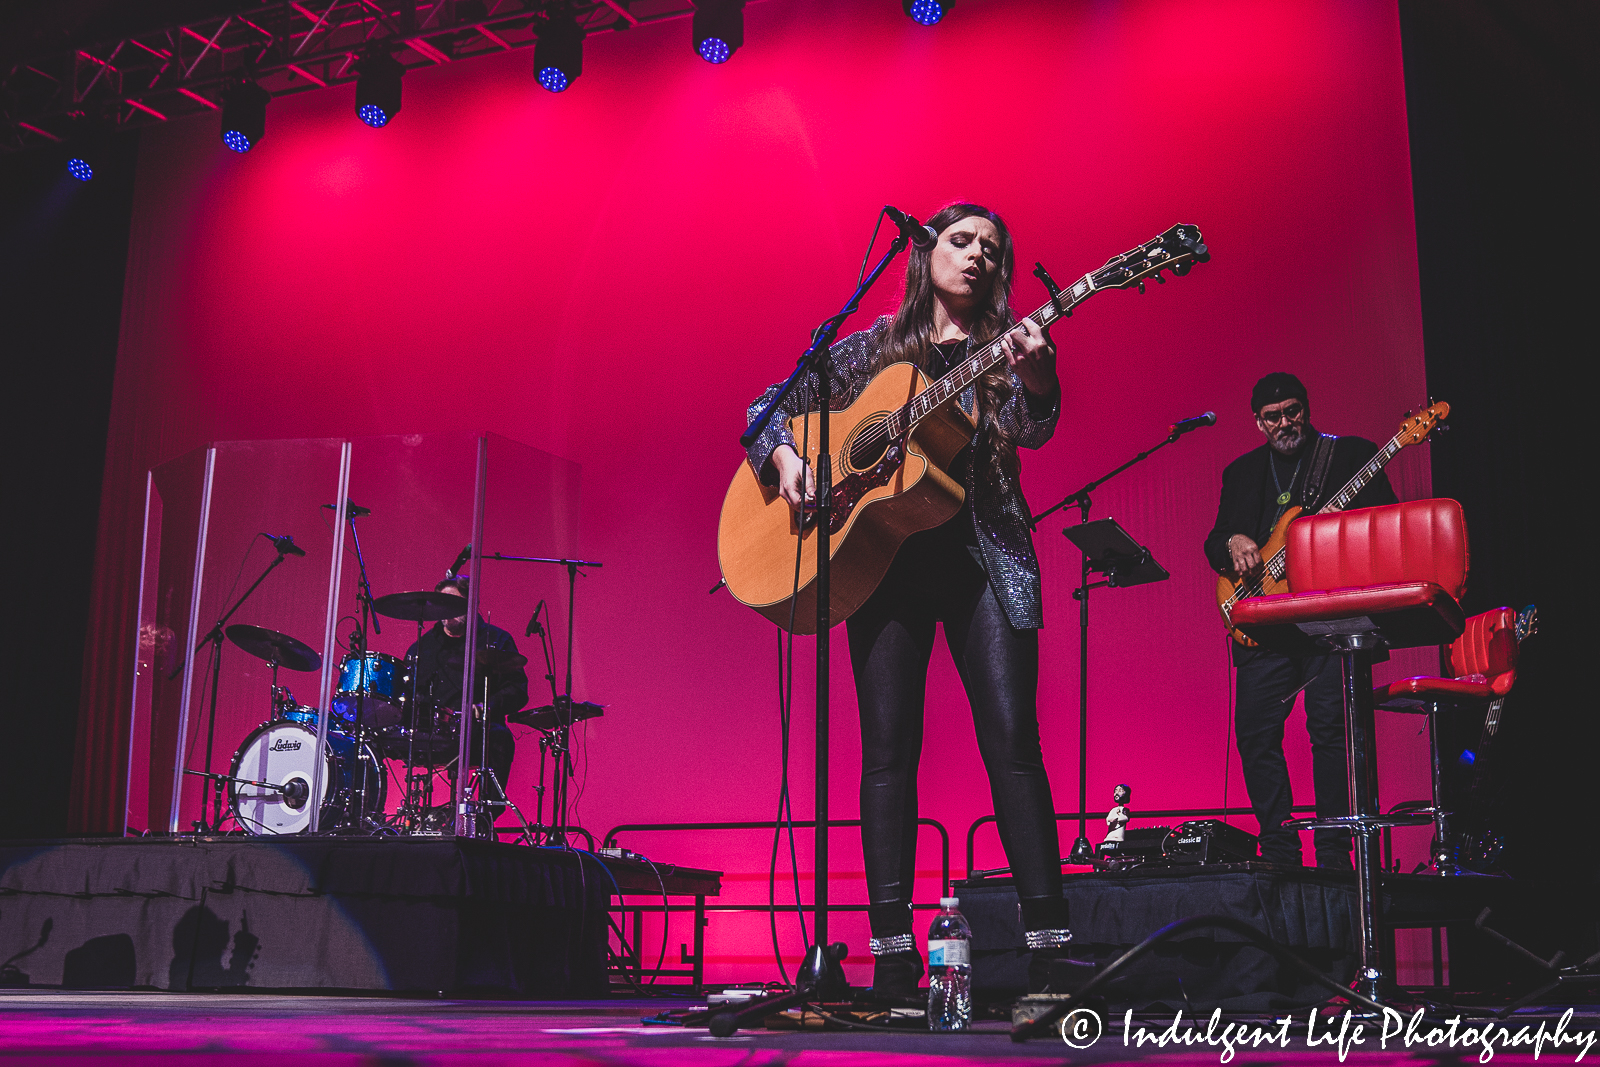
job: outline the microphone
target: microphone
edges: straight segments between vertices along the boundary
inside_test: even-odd
[[[472,545],[468,544],[461,551],[456,558],[453,564],[446,570],[446,579],[453,579],[457,577],[459,572],[462,568],[470,559],[473,551]]]
[[[899,228],[902,234],[918,249],[928,249],[933,247],[937,240],[937,234],[931,227],[921,224],[914,218],[891,206],[886,206],[884,211]]]
[[[277,536],[263,532],[261,535],[270,540],[280,555],[287,555],[306,556],[305,550],[295,544],[293,537],[289,535]]]
[[[347,516],[352,517],[363,517],[372,514],[372,509],[353,504],[353,501],[347,500]],[[323,504],[323,508],[337,511],[337,504]]]
[[[1217,419],[1215,412],[1207,412],[1199,416],[1183,420],[1171,426],[1169,431],[1174,437],[1200,428],[1214,425]]]
[[[286,805],[293,810],[300,810],[309,798],[310,792],[309,785],[306,781],[299,779],[292,779],[280,787],[274,787],[281,791]]]
[[[537,632],[542,633],[543,629],[538,622],[540,613],[545,605],[542,599],[537,606],[529,623],[525,632],[525,636],[532,636]]]

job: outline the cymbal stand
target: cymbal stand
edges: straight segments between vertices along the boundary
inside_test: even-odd
[[[580,568],[601,568],[600,562],[569,559],[513,556],[497,553],[481,557],[503,561],[554,564],[562,566],[567,570],[569,587],[567,617],[565,691],[552,699],[558,711],[564,710],[558,731],[563,752],[566,748],[571,721],[575,602],[575,584]],[[559,762],[552,787],[552,824],[549,828],[546,843],[561,846],[567,845],[569,789],[572,767],[569,753],[565,758],[565,775]],[[542,819],[542,794],[539,814]]]
[[[510,798],[504,784],[487,761],[487,743],[490,724],[489,695],[489,678],[486,672],[483,683],[483,703],[472,708],[474,712],[481,712],[482,721],[480,759],[476,767],[469,768],[466,792],[471,799],[467,802],[474,814],[490,811],[488,840],[497,841],[498,835],[494,827],[498,813],[492,810],[510,808],[523,828],[519,840],[530,845],[534,844],[536,833],[520,810]],[[494,793],[485,799],[485,778],[493,787]]]
[[[208,823],[206,817],[207,806],[212,802],[212,768],[216,719],[219,695],[221,658],[225,639],[224,628],[230,618],[274,569],[284,561],[286,555],[285,548],[280,545],[276,556],[254,582],[195,645],[193,653],[197,653],[209,643],[214,646],[211,661],[211,688],[205,751],[205,768],[203,778],[200,818],[194,825],[196,832],[211,833],[220,830],[223,814],[223,789],[216,790],[214,820]]]
[[[407,658],[410,681],[409,725],[402,718],[402,726],[406,729],[405,794],[402,805],[391,821],[400,828],[402,833],[411,834],[423,826],[425,813],[431,803],[434,771],[431,766],[419,774],[416,762],[416,736],[421,727],[420,689],[420,647],[423,634],[423,623],[419,618],[416,622],[417,637],[413,647],[417,649],[415,656]]]
[[[367,658],[367,636],[369,625],[372,633],[381,636],[381,623],[372,606],[373,599],[356,523],[356,508],[350,506],[345,512],[358,565],[358,583],[357,596],[360,612],[352,643],[358,662],[355,727],[354,737],[357,768],[360,772],[360,786],[348,793],[348,803],[355,808],[342,813],[344,826],[360,831],[373,829],[382,825],[382,820],[368,820],[368,803],[369,777],[360,761],[360,755],[367,744],[365,705],[368,687],[372,681],[372,665]],[[332,714],[331,705],[327,714]]]

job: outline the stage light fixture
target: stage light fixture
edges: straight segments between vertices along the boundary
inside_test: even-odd
[[[220,135],[224,144],[235,153],[249,152],[264,136],[266,109],[271,95],[252,79],[243,79],[226,90],[223,96],[222,118]]]
[[[74,157],[67,162],[67,171],[72,177],[82,182],[87,182],[93,179],[93,169],[87,161],[81,158]]]
[[[553,93],[564,92],[582,72],[584,33],[571,9],[557,9],[534,23],[534,31],[537,37],[534,53],[534,67],[537,79],[544,88]]]
[[[954,4],[955,0],[901,0],[904,13],[922,25],[931,26],[940,22]]]
[[[710,64],[725,63],[744,42],[743,10],[744,0],[699,0],[692,21],[693,45],[695,52]]]
[[[356,111],[361,120],[371,127],[380,128],[387,125],[401,108],[401,78],[405,69],[385,48],[377,47],[367,52],[358,65]]]

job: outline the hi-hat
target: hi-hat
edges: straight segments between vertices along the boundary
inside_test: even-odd
[[[322,662],[321,655],[304,643],[288,635],[261,627],[245,624],[235,624],[228,627],[225,632],[230,641],[249,654],[292,670],[306,672],[318,670]]]
[[[507,714],[506,720],[511,723],[547,730],[603,715],[604,706],[590,702],[571,702],[565,696],[557,696],[556,704],[524,709]]]
[[[464,616],[466,612],[466,600],[461,596],[449,593],[429,591],[416,591],[396,593],[377,598],[372,603],[373,610],[386,617],[414,621],[439,621]]]

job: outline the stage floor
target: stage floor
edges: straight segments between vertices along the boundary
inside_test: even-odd
[[[486,1001],[246,994],[90,993],[0,990],[0,1062],[7,1064],[108,1064],[379,1065],[525,1064],[765,1065],[844,1067],[872,1064],[915,1065],[1028,1061],[1107,1063],[1137,1060],[1163,1064],[1218,1064],[1224,1050],[1219,1046],[1124,1048],[1119,1019],[1093,1048],[1068,1050],[1057,1037],[1014,1045],[1003,1022],[982,1022],[976,1032],[959,1035],[742,1031],[730,1038],[713,1038],[704,1030],[640,1026],[641,1018],[688,1000],[650,999],[579,1002]],[[1431,1049],[1419,1043],[1409,1050],[1392,1041],[1386,1051],[1370,1040],[1351,1048],[1343,1063],[1364,1065],[1462,1063],[1478,1060],[1479,1048]],[[1302,1030],[1288,1046],[1238,1050],[1235,1064],[1339,1064],[1337,1047],[1306,1048]],[[1577,1008],[1563,1030],[1569,1036],[1600,1032],[1600,1006]],[[1555,1028],[1564,1007],[1519,1014],[1509,1025]],[[1573,1063],[1582,1046],[1544,1044],[1541,1062]],[[1496,1049],[1493,1062],[1533,1062],[1531,1050]],[[1172,1021],[1165,1017],[1142,1024],[1158,1031]]]

